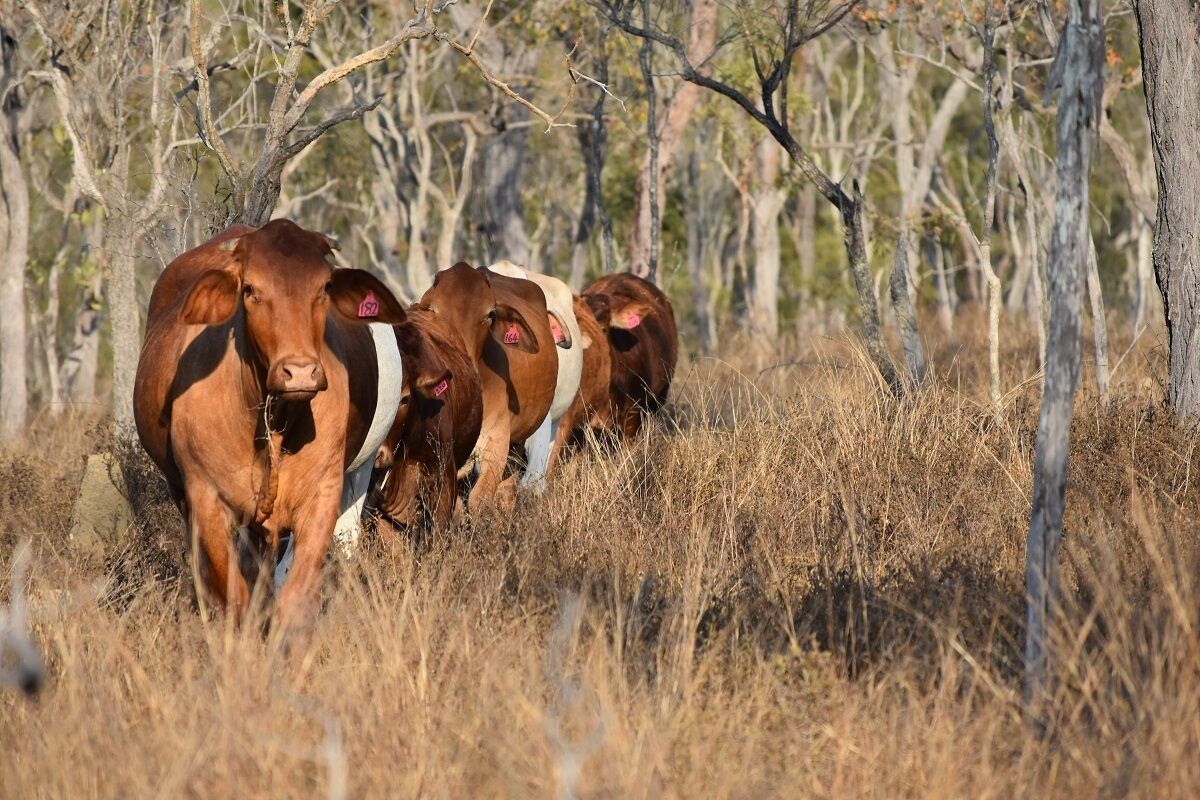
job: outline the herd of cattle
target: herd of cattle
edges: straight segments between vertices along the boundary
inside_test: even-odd
[[[517,482],[540,489],[565,452],[592,430],[615,439],[633,435],[666,398],[677,357],[677,330],[671,305],[659,288],[631,274],[604,275],[575,296],[559,279],[528,272],[508,262],[475,269],[463,262],[439,272],[421,300],[406,309],[378,278],[363,270],[335,267],[332,240],[283,219],[258,227],[234,226],[168,264],[153,289],[135,387],[135,419],[142,444],[160,469],[182,514],[210,596],[240,618],[262,567],[272,568],[279,619],[285,626],[304,624],[314,611],[320,571],[332,540],[353,548],[367,497],[382,518],[398,526],[444,528],[463,501],[471,514],[492,506],[511,509]]]

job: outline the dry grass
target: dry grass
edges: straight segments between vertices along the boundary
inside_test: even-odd
[[[1022,340],[1004,353],[1010,397],[999,419],[982,403],[985,357],[979,345],[937,347],[939,383],[901,408],[882,400],[855,350],[835,341],[793,347],[789,363],[701,360],[682,366],[673,406],[650,434],[614,456],[574,459],[546,497],[526,501],[514,519],[479,524],[426,544],[334,565],[312,652],[302,664],[283,658],[276,643],[199,614],[172,571],[175,523],[144,486],[142,502],[157,508],[136,550],[107,568],[112,584],[101,600],[81,591],[62,604],[61,589],[89,585],[106,571],[74,561],[64,545],[73,488],[95,435],[87,422],[43,424],[27,446],[0,454],[0,514],[4,560],[18,535],[32,535],[37,549],[32,594],[44,610],[36,631],[50,664],[50,686],[36,701],[0,696],[0,797],[468,797],[472,796],[595,797],[1195,797],[1200,790],[1200,529],[1194,440],[1177,431],[1161,407],[1159,352],[1153,342],[1140,342],[1115,372],[1113,405],[1106,410],[1085,390],[1078,408],[1064,556],[1068,606],[1061,629],[1052,736],[1038,738],[1022,720],[1019,667],[1023,555],[1038,393],[1032,346]]]

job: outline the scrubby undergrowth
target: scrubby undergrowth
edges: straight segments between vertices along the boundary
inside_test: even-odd
[[[1084,385],[1077,411],[1063,559],[1068,608],[1057,636],[1058,667],[1051,736],[1039,737],[1023,722],[1020,695],[1023,564],[1039,386],[1033,345],[1021,341],[1004,354],[1010,395],[998,417],[983,400],[985,357],[979,345],[940,345],[935,385],[898,407],[884,398],[853,347],[824,341],[772,359],[694,359],[681,367],[672,405],[648,434],[616,454],[573,458],[545,497],[525,498],[513,518],[480,521],[414,547],[368,551],[353,564],[332,563],[325,606],[305,660],[285,658],[276,642],[194,609],[175,518],[147,479],[132,490],[153,512],[130,552],[104,566],[81,563],[67,549],[66,530],[84,453],[101,446],[98,420],[43,421],[25,445],[0,452],[0,557],[25,535],[37,546],[32,592],[52,681],[39,700],[0,696],[0,797],[290,796],[413,797],[523,796],[646,797],[1193,797],[1200,788],[1200,589],[1200,505],[1194,437],[1178,431],[1161,404],[1156,350],[1141,342],[1116,369],[1112,402],[1106,408]]]

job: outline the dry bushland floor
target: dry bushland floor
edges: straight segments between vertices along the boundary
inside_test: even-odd
[[[20,537],[32,538],[35,632],[50,665],[50,684],[38,699],[0,695],[0,798],[281,797],[1193,797],[1200,795],[1200,477],[1194,437],[1178,430],[1161,404],[1162,342],[1148,334],[1116,365],[1111,405],[1100,405],[1085,371],[1074,432],[1062,574],[1066,603],[1059,628],[1049,735],[1040,736],[1024,721],[1020,690],[1023,564],[1039,391],[1034,344],[1023,341],[1004,350],[1006,397],[999,416],[984,401],[986,353],[978,342],[938,344],[932,386],[900,406],[884,398],[856,350],[842,341],[816,341],[768,358],[692,359],[681,365],[672,405],[645,436],[612,454],[576,456],[544,497],[524,498],[512,518],[485,520],[403,547],[369,549],[352,563],[331,563],[324,606],[306,659],[288,658],[252,624],[241,631],[194,608],[178,520],[148,475],[130,487],[144,515],[143,530],[123,555],[99,566],[71,554],[65,537],[85,454],[104,446],[101,420],[41,420],[25,444],[0,451],[0,564]]]

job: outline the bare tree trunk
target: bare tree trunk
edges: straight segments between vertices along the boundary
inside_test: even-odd
[[[1136,249],[1136,305],[1134,334],[1139,334],[1146,326],[1153,300],[1152,289],[1154,281],[1153,272],[1153,231],[1148,223],[1142,222],[1138,226]]]
[[[988,160],[982,236],[980,238],[980,259],[987,281],[989,362],[989,396],[993,406],[998,409],[1001,397],[1001,387],[999,361],[999,322],[1002,297],[1000,280],[992,262],[991,248],[997,193],[997,174],[999,154],[999,145],[993,115],[994,98],[993,94],[996,74],[995,53],[995,11],[993,3],[985,3],[983,41],[983,121],[988,143]]]
[[[528,128],[507,129],[503,117],[505,109],[500,108],[493,124],[499,132],[488,141],[485,148],[483,176],[484,232],[490,262],[508,259],[520,264],[529,264],[531,259],[530,242],[525,220],[522,193],[525,167],[528,156]]]
[[[634,235],[638,237],[634,239],[630,254],[636,271],[652,283],[657,283],[657,272],[661,230],[661,213],[660,194],[663,187],[659,179],[659,147],[660,143],[657,120],[657,94],[654,82],[652,59],[653,42],[645,38],[639,51],[639,63],[647,95],[647,142],[648,146],[647,165],[643,172],[647,188],[648,230],[648,239],[643,250],[638,229],[635,223]],[[650,12],[650,0],[642,0],[643,23],[648,29],[651,25]],[[634,215],[636,221],[642,216],[640,212]]]
[[[1026,587],[1029,596],[1025,648],[1026,698],[1036,719],[1041,720],[1041,710],[1047,698],[1051,656],[1048,639],[1049,620],[1058,602],[1058,558],[1067,483],[1068,451],[1074,398],[1080,371],[1082,313],[1080,280],[1088,255],[1088,222],[1089,174],[1093,134],[1096,129],[1103,64],[1103,24],[1096,0],[1070,0],[1066,27],[1051,74],[1050,91],[1055,88],[1054,76],[1061,76],[1061,91],[1057,116],[1056,187],[1055,218],[1049,265],[1051,314],[1044,387],[1036,444],[1032,510],[1027,544]]]
[[[1200,223],[1200,199],[1195,182],[1200,170],[1200,85],[1200,9],[1191,0],[1136,0],[1145,92],[1159,192],[1155,233],[1154,268],[1163,302],[1169,341],[1169,369],[1168,400],[1181,419],[1193,425],[1200,420]]]
[[[1094,242],[1089,232],[1089,243],[1086,276],[1086,286],[1089,297],[1093,326],[1095,362],[1095,377],[1098,391],[1102,403],[1107,404],[1108,399],[1110,371],[1105,307],[1098,269],[1098,258]]]
[[[0,246],[4,247],[0,264],[0,439],[12,437],[24,431],[28,410],[27,366],[28,341],[24,278],[29,254],[30,213],[28,183],[20,155],[20,116],[23,110],[19,87],[13,86],[17,79],[15,61],[16,42],[5,29],[0,29],[0,129],[0,170],[4,235],[0,236]]]
[[[642,67],[651,107],[651,119],[647,120],[648,148],[637,177],[634,199],[635,206],[629,237],[629,250],[636,269],[643,264],[647,269],[651,259],[657,264],[660,248],[653,242],[660,236],[665,194],[666,175],[701,96],[700,86],[685,82],[663,110],[661,131],[657,124],[657,94],[648,75],[651,54],[647,48],[639,53],[639,61],[646,60]],[[687,51],[697,62],[707,59],[714,47],[718,7],[717,0],[692,0]],[[644,25],[650,27],[649,0],[643,0]]]
[[[926,238],[926,260],[932,264],[934,275],[937,300],[936,305],[939,323],[944,332],[949,335],[953,332],[953,316],[955,305],[952,280],[947,274],[945,266],[945,248],[937,237],[931,235]]]
[[[702,187],[698,152],[693,149],[688,158],[686,176],[691,201],[685,204],[684,213],[687,242],[686,264],[691,296],[695,310],[700,352],[707,354],[712,352],[715,342],[715,321],[711,312],[711,301],[706,272],[707,255],[713,246],[713,233],[706,228],[707,197]]]
[[[136,436],[133,419],[133,389],[140,349],[140,317],[136,286],[136,273],[137,255],[134,250],[138,237],[131,229],[128,218],[113,216],[106,221],[108,259],[110,271],[108,301],[111,312],[111,342],[113,357],[112,411],[115,431],[118,437],[132,441]]]
[[[778,334],[779,279],[781,258],[779,228],[779,218],[787,198],[786,193],[778,184],[781,151],[773,140],[765,137],[755,149],[754,158],[758,187],[751,197],[752,229],[752,244],[754,252],[754,269],[750,300],[750,327],[754,335],[763,339],[766,344],[774,344]]]

